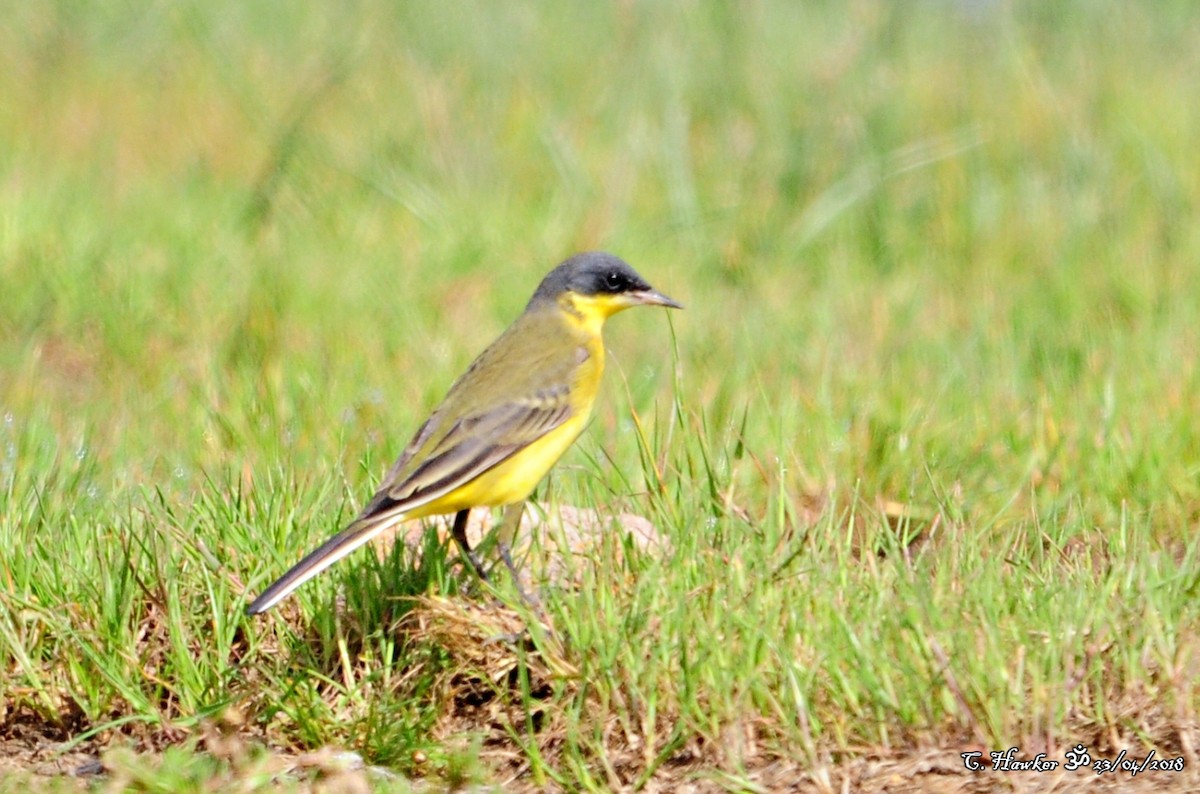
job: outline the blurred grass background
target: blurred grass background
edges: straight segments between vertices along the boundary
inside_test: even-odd
[[[654,311],[621,316],[607,334],[613,359],[596,421],[544,491],[568,501],[636,500],[693,559],[747,557],[750,572],[718,564],[631,586],[631,604],[712,586],[716,603],[743,590],[747,632],[758,614],[792,613],[817,659],[781,645],[772,664],[735,659],[691,697],[698,716],[664,746],[720,736],[739,709],[774,724],[773,753],[814,760],[855,747],[954,740],[948,724],[990,741],[1034,734],[1070,742],[1081,724],[1122,727],[1120,701],[1158,715],[1141,734],[1186,748],[1195,729],[1196,685],[1183,677],[1197,646],[1195,527],[1200,499],[1197,357],[1200,243],[1200,18],[1192,4],[1096,2],[391,4],[367,0],[343,5],[243,3],[5,3],[0,52],[0,546],[9,569],[0,585],[9,670],[0,677],[7,714],[39,713],[66,737],[118,718],[188,720],[227,702],[229,650],[257,628],[239,618],[237,600],[349,515],[460,369],[518,313],[544,271],[572,252],[597,247],[616,252],[689,309],[668,321]],[[177,602],[180,659],[215,627],[227,633],[212,657],[176,681],[106,670],[105,655],[141,659],[143,609]],[[813,720],[800,733],[766,703],[782,684],[773,677],[744,702],[701,705],[761,663],[775,676],[800,669]],[[329,725],[267,736],[303,746],[356,740]],[[926,666],[881,675],[915,625]],[[947,682],[939,648],[980,656]],[[814,645],[838,621],[879,641],[864,648],[845,636]],[[1044,634],[1033,679],[1012,648]],[[650,457],[664,466],[666,508],[635,495],[660,485]],[[1078,595],[1077,626],[1045,598]],[[898,549],[914,533],[928,540],[915,563]],[[572,602],[558,618],[567,622],[604,605]],[[585,773],[546,761],[563,786]],[[690,637],[729,617],[713,613],[712,624],[673,624]],[[621,626],[606,637],[616,645],[648,627]],[[631,410],[649,427],[651,450],[640,446]],[[770,573],[798,563],[782,595]],[[916,614],[894,609],[902,596],[922,601]],[[303,603],[328,603],[333,583]],[[426,733],[435,713],[411,721]]]

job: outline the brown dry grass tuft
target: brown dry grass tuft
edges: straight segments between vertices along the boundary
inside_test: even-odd
[[[484,605],[468,601],[432,596],[421,598],[399,627],[426,642],[438,644],[452,659],[440,684],[440,717],[434,733],[443,739],[473,735],[482,739],[482,756],[488,763],[515,776],[523,770],[523,754],[514,738],[532,733],[538,746],[550,749],[561,733],[553,702],[568,694],[577,672],[569,661],[547,615],[522,614],[499,603]]]

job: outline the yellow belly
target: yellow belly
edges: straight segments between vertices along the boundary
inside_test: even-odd
[[[479,506],[500,506],[524,500],[577,438],[588,421],[588,412],[573,417],[526,448],[420,511],[422,514],[447,513]]]

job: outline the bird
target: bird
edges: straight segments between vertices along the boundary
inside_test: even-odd
[[[521,315],[473,361],[422,425],[385,476],[372,499],[347,527],[304,557],[245,608],[248,615],[258,615],[277,605],[296,589],[400,521],[454,513],[452,535],[475,572],[486,581],[483,565],[466,537],[467,516],[472,507],[505,507],[497,543],[505,562],[513,569],[508,545],[519,524],[524,500],[581,433],[590,419],[602,377],[605,358],[602,329],[607,319],[620,311],[642,305],[682,309],[683,305],[651,287],[628,263],[613,254],[595,251],[576,254],[553,268],[539,284]]]

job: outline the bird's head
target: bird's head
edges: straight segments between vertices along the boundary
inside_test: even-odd
[[[603,252],[588,252],[575,255],[558,266],[543,279],[530,302],[530,308],[544,301],[562,302],[567,299],[577,310],[604,318],[630,307],[641,305],[653,305],[682,309],[682,305],[651,287],[636,271],[620,258]]]

